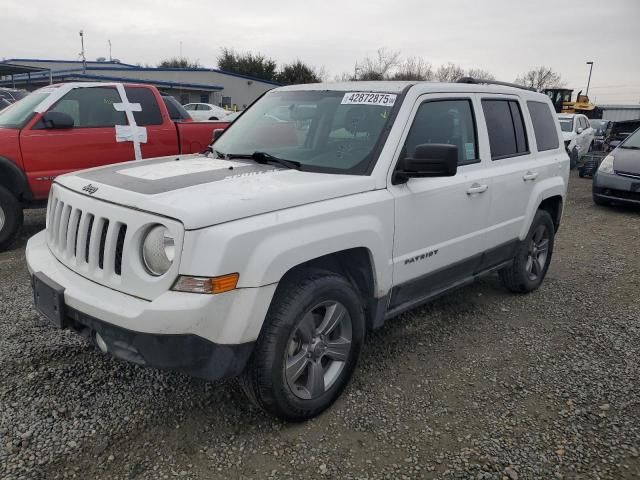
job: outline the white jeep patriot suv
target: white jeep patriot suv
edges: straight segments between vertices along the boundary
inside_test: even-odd
[[[391,82],[368,82],[302,85],[278,88],[266,93],[218,137],[208,153],[154,159],[93,169],[57,177],[48,204],[46,229],[29,240],[26,253],[37,309],[59,328],[72,328],[87,336],[104,352],[141,365],[177,370],[210,380],[238,375],[250,399],[266,411],[293,422],[307,419],[328,408],[342,392],[355,369],[366,331],[380,327],[387,319],[486,274],[498,272],[509,291],[528,292],[539,287],[547,271],[567,189],[569,162],[552,104],[546,96],[525,89],[466,78],[458,84]]]

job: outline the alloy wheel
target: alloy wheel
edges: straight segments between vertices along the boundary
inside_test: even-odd
[[[306,400],[314,399],[319,397],[332,387],[343,371],[350,354],[352,345],[352,322],[348,311],[344,305],[337,301],[326,301],[318,304],[306,312],[290,337],[285,354],[285,378],[292,393],[299,398]]]
[[[543,273],[547,262],[549,251],[550,233],[545,225],[539,225],[534,232],[529,245],[528,256],[526,264],[526,269],[528,276],[531,281],[537,280]]]

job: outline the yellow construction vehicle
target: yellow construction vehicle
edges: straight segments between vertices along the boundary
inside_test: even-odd
[[[591,119],[596,109],[595,105],[590,102],[588,95],[583,95],[581,90],[577,93],[576,101],[571,101],[573,90],[561,88],[551,88],[543,90],[543,91],[551,100],[555,107],[557,113],[580,113],[585,115]]]

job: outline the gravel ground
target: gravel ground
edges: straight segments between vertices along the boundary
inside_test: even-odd
[[[590,198],[590,181],[572,176],[568,203],[548,277],[540,291],[524,296],[511,295],[492,277],[403,315],[369,337],[353,382],[336,405],[321,417],[301,425],[287,425],[266,416],[249,406],[234,382],[213,385],[178,374],[135,367],[103,355],[75,335],[49,327],[32,309],[29,280],[24,261],[24,239],[44,226],[42,211],[28,214],[25,235],[15,250],[0,255],[0,477],[4,479],[126,479],[333,478],[356,479],[453,478],[497,479],[554,478],[630,479],[640,477],[640,255],[640,213],[631,209],[594,207]]]

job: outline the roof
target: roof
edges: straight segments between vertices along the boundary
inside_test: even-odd
[[[168,71],[191,72],[213,72],[268,84],[280,87],[280,83],[263,79],[257,77],[230,72],[224,70],[211,68],[184,68],[162,67],[144,67],[120,62],[106,61],[102,62],[92,61],[86,61],[87,70],[110,70],[151,71]],[[82,65],[83,61],[69,60],[30,59],[9,59],[4,62],[29,62],[78,64]],[[54,73],[57,71],[52,69]],[[50,69],[43,69],[48,71]]]
[[[0,76],[8,76],[22,74],[27,75],[36,72],[41,72],[45,71],[48,72],[49,70],[45,68],[20,65],[13,64],[8,61],[0,62]]]
[[[557,117],[560,119],[564,118],[568,119],[572,119],[576,116],[578,115],[582,115],[583,114],[569,113],[565,113],[561,114],[557,114]]]
[[[633,104],[621,105],[606,104],[604,105],[597,105],[598,108],[605,109],[625,109],[640,110],[640,104],[634,105]]]

